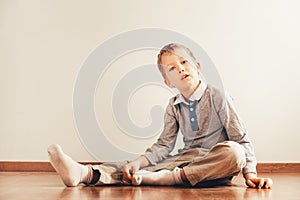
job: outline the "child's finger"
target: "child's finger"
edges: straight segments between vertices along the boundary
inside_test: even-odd
[[[131,176],[129,167],[125,166],[122,171],[123,171],[123,175],[126,179],[131,180]]]
[[[260,190],[262,188],[265,182],[265,179],[263,178],[259,178],[259,182],[258,187]]]
[[[125,185],[129,185],[130,183],[130,182],[127,178],[123,176],[122,183]]]
[[[136,172],[136,168],[134,166],[131,171],[132,172],[131,176],[133,176]]]
[[[267,189],[271,188],[271,187],[273,183],[272,179],[268,178],[265,178],[265,188]]]
[[[247,178],[246,183],[249,187],[255,188],[256,187],[256,183],[255,185],[249,178],[248,180]]]
[[[128,174],[125,172],[123,172],[122,184],[123,183],[125,185],[130,185],[131,184],[131,180],[129,176],[128,178]]]

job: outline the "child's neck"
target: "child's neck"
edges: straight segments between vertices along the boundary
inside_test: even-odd
[[[181,92],[182,95],[187,102],[189,99],[196,90],[197,90],[201,83],[201,81],[199,81],[199,82],[193,89],[186,91]]]

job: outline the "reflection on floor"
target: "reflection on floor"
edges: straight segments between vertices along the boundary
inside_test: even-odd
[[[189,188],[167,187],[158,187],[148,186],[134,187],[128,186],[124,187],[118,186],[109,186],[87,187],[83,185],[76,187],[65,187],[56,173],[50,172],[46,173],[20,172],[0,172],[0,199],[46,199],[100,199],[161,199],[165,200],[170,199],[238,199],[286,199],[300,199],[300,174],[292,173],[286,174],[281,173],[259,174],[262,176],[269,177],[273,179],[274,184],[272,189],[253,189],[247,188],[244,184],[242,176],[235,177],[233,186],[225,186],[214,188]]]

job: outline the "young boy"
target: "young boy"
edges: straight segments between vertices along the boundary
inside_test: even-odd
[[[252,145],[247,136],[246,131],[237,114],[230,97],[217,89],[201,81],[199,77],[200,69],[200,63],[195,58],[190,50],[181,44],[169,44],[162,48],[158,56],[157,64],[167,86],[178,89],[180,93],[171,99],[166,109],[164,123],[164,128],[159,138],[145,153],[134,160],[115,163],[105,163],[100,165],[90,166],[81,165],[66,155],[58,145],[51,145],[48,149],[50,160],[53,166],[67,186],[76,186],[81,183],[89,185],[117,184],[150,185],[169,185],[200,186],[204,183],[215,183],[229,181],[242,170],[246,183],[249,187],[270,188],[272,184],[272,179],[257,177],[256,168],[256,161]],[[179,129],[183,135],[185,147],[176,155],[170,157],[169,153],[173,150]]]

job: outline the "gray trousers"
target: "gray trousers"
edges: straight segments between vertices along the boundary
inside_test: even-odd
[[[239,144],[235,142],[231,141],[227,141],[220,143],[216,144],[213,148],[209,150],[201,148],[193,148],[186,151],[184,153],[169,157],[156,165],[143,168],[143,170],[152,171],[152,172],[161,170],[163,169],[172,170],[177,167],[182,168],[187,178],[192,186],[194,186],[200,183],[214,180],[227,179],[233,176],[237,176],[242,169],[246,164],[246,160],[244,148]],[[123,176],[122,171],[122,167],[130,161],[123,161],[125,162],[108,163],[104,163],[100,165],[94,165],[92,169],[98,169],[101,174],[100,179],[96,185],[111,184],[122,184],[122,180]]]

